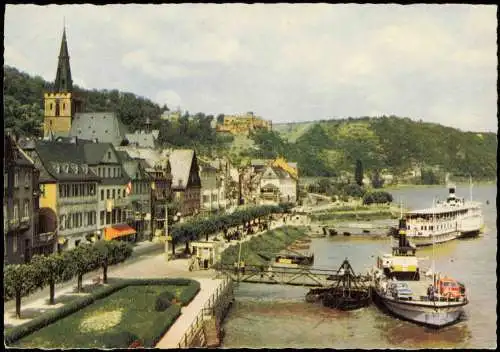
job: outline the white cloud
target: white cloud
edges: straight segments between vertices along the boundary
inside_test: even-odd
[[[104,88],[128,91],[160,101],[173,101],[192,112],[231,113],[251,110],[276,122],[321,119],[331,116],[353,116],[368,115],[372,112],[392,113],[450,125],[496,131],[496,79],[497,75],[496,34],[496,7],[464,5],[401,5],[313,4],[164,4],[160,5],[67,5],[61,6],[7,5],[5,19],[5,63],[34,74],[54,72],[43,77],[50,80],[54,78],[63,20],[65,15],[73,75],[88,88]],[[467,117],[480,115],[475,124],[467,124]]]
[[[154,98],[154,101],[158,103],[161,106],[166,103],[170,110],[175,110],[178,106],[182,106],[182,100],[181,98],[175,91],[171,90],[164,90],[157,92]]]

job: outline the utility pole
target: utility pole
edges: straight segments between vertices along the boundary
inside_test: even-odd
[[[170,239],[169,241],[168,224],[168,204],[169,203],[165,202],[165,218],[164,223],[165,241],[165,251],[167,262],[169,259],[169,245]]]

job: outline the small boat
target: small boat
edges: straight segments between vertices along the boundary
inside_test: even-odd
[[[314,263],[314,254],[304,254],[298,253],[290,250],[288,251],[283,251],[275,257],[273,265],[274,266],[290,267],[309,266]]]
[[[457,322],[463,314],[463,307],[468,304],[468,298],[465,291],[465,285],[451,278],[441,276],[433,272],[430,276],[420,274],[418,259],[415,254],[417,248],[406,238],[406,220],[400,219],[398,246],[393,247],[392,254],[386,254],[381,258],[377,257],[377,265],[372,272],[373,278],[373,299],[376,304],[388,310],[391,314],[412,322],[436,328],[440,328]]]

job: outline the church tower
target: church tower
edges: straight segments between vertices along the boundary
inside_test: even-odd
[[[64,27],[58,62],[57,71],[53,91],[49,93],[44,93],[44,137],[56,136],[68,136],[71,128],[71,124],[75,108],[72,95],[73,93],[73,84],[71,74],[69,55],[67,44],[65,28]]]

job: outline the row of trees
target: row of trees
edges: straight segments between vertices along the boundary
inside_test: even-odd
[[[130,244],[124,242],[114,241],[99,241],[94,244],[84,244],[67,251],[46,256],[40,255],[33,256],[30,263],[9,265],[4,267],[4,302],[14,298],[16,301],[16,315],[20,319],[21,311],[21,298],[37,290],[49,286],[50,288],[50,295],[49,300],[50,304],[55,304],[55,284],[65,282],[77,276],[77,290],[81,293],[82,287],[83,275],[99,268],[103,268],[103,281],[107,284],[107,274],[108,266],[122,262],[132,255],[132,248]]]
[[[197,219],[184,223],[178,223],[173,226],[171,233],[173,245],[173,251],[176,243],[186,243],[186,246],[190,241],[199,239],[203,237],[207,240],[209,235],[221,231],[227,231],[229,228],[243,225],[244,226],[253,220],[262,218],[274,213],[283,213],[289,211],[291,205],[285,204],[276,206],[272,205],[253,207],[237,210],[230,214],[219,215],[215,215],[205,218]]]

